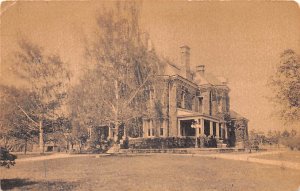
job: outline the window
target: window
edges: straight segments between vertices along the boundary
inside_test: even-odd
[[[219,125],[219,137],[222,138],[223,137],[222,134],[221,122]]]
[[[185,96],[186,98],[185,92],[182,92],[181,97],[181,108],[185,108]]]
[[[203,98],[201,97],[199,97],[198,100],[198,112],[201,113],[202,113],[203,102]]]
[[[204,134],[207,136],[211,135],[210,134],[210,128],[213,128],[211,127],[210,126],[210,121],[206,120],[204,120]]]
[[[148,136],[151,136],[151,129],[148,129]]]
[[[154,136],[155,132],[153,127],[152,130],[152,136]]]
[[[217,99],[218,112],[222,113],[223,112],[222,108],[223,102],[222,100],[224,99],[220,96],[218,96]]]
[[[152,88],[149,92],[149,97],[150,107],[152,108],[154,104],[154,91]]]
[[[213,122],[213,135],[216,136],[216,131],[217,133],[216,129],[217,130],[216,126],[216,122]]]
[[[195,108],[196,105],[196,101],[195,96],[192,96],[191,109],[192,111],[196,111],[196,108],[195,110],[196,107]]]
[[[164,136],[164,129],[162,128],[160,128],[160,136]]]
[[[211,117],[212,113],[212,91],[210,91],[209,98],[209,114]]]

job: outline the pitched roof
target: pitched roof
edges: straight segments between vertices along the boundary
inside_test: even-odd
[[[244,119],[249,120],[235,111],[234,110],[230,110],[230,117],[233,119]]]
[[[226,78],[213,75],[212,73],[204,72],[204,74],[200,74],[196,72],[192,72],[194,73],[194,82],[199,85],[205,85],[207,84],[219,86],[226,85],[227,81]],[[164,74],[167,75],[181,75],[182,77],[186,77],[186,75],[182,69],[177,65],[169,61],[168,61],[165,66]]]
[[[208,83],[212,84],[213,85],[224,85],[217,77],[210,73],[204,73],[204,77]]]

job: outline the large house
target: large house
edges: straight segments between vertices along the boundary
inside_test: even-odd
[[[147,88],[148,100],[146,105],[148,113],[142,119],[142,138],[169,137],[211,137],[216,138],[219,143],[226,143],[230,146],[236,146],[237,142],[243,143],[248,137],[248,120],[244,117],[234,111],[230,110],[229,88],[226,79],[222,77],[217,77],[205,71],[205,65],[197,65],[194,71],[190,65],[190,48],[187,46],[181,46],[181,65],[176,65],[168,61],[161,70],[158,80],[159,81]],[[99,136],[106,137],[105,139],[113,138],[117,140],[117,130],[110,125],[105,125],[92,129],[97,133],[93,133],[91,128],[89,131],[90,138],[94,135]]]
[[[157,110],[157,105],[159,105],[161,110],[160,118],[155,115],[152,117],[143,117],[143,138],[160,137],[182,137],[186,136],[197,137],[201,136],[214,137],[219,140],[229,143],[229,145],[234,146],[236,141],[241,142],[247,138],[248,134],[247,119],[234,111],[230,110],[230,104],[229,89],[226,78],[221,77],[217,77],[207,72],[204,65],[197,65],[194,71],[190,64],[190,48],[187,46],[181,46],[181,64],[177,65],[170,63],[166,64],[162,75],[159,76],[160,82],[158,88],[152,88],[150,94],[150,107],[153,107],[153,110]],[[158,100],[160,104],[156,104]]]

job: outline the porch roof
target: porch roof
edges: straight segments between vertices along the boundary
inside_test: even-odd
[[[209,120],[216,122],[226,122],[223,119],[215,116],[211,116],[197,112],[192,111],[184,109],[178,108],[177,109],[177,118],[182,119],[192,119],[201,118]]]

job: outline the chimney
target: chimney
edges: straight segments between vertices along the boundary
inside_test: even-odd
[[[196,72],[200,74],[200,75],[204,75],[205,69],[205,65],[197,65],[196,68]]]
[[[191,77],[190,66],[190,49],[187,45],[183,45],[185,46],[180,47],[181,51],[181,63],[183,70],[184,71],[185,71],[186,78],[191,80],[192,76]]]

